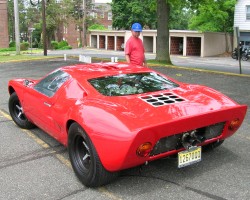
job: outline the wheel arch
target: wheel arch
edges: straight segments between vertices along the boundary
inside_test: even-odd
[[[67,121],[66,126],[67,136],[69,134],[69,130],[70,126],[74,123],[78,123],[74,120],[71,119]]]
[[[10,95],[15,92],[15,89],[11,86],[9,86],[8,89],[9,95]]]

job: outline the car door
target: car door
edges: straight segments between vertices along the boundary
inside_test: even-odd
[[[60,70],[58,70],[53,72],[41,80],[32,87],[26,90],[24,94],[24,98],[23,107],[26,115],[39,127],[51,135],[55,136],[54,122],[51,114],[54,105],[59,95],[60,89],[63,85],[70,77],[70,75]]]

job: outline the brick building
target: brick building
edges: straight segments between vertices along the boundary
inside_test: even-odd
[[[90,9],[88,11],[88,17],[92,18],[95,22],[96,23],[104,25],[104,27],[111,30],[112,28],[112,16],[111,7],[109,4],[105,3],[95,3],[95,0],[92,0],[92,5]],[[66,40],[70,46],[74,48],[78,48],[79,46],[80,40],[80,34],[77,25],[72,21],[69,22],[69,23],[62,28],[59,28],[57,35],[57,39],[60,40]],[[89,45],[88,43],[89,39],[87,39],[87,45]],[[82,38],[84,36],[82,35],[81,35]]]
[[[9,46],[9,42],[8,27],[8,23],[7,6],[7,0],[0,0],[0,30],[1,30],[0,33],[0,48],[8,48]]]

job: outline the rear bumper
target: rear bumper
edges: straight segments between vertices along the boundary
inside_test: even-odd
[[[130,141],[126,141],[126,146],[123,141],[116,141],[119,149],[113,149],[113,152],[123,152],[123,154],[119,154],[115,153],[113,158],[114,162],[109,159],[109,163],[103,162],[103,164],[107,170],[112,171],[116,171],[136,166],[143,164],[148,161],[151,161],[169,156],[177,153],[180,151],[184,150],[184,146],[175,145],[179,147],[167,151],[154,154],[151,153],[148,157],[139,157],[136,153],[137,148],[142,144],[146,142],[150,142],[154,148],[157,143],[164,138],[175,135],[183,135],[183,133],[188,132],[199,129],[200,133],[205,128],[213,126],[218,123],[223,124],[219,134],[215,134],[212,138],[206,138],[206,140],[197,145],[201,146],[217,141],[223,140],[229,137],[234,134],[237,130],[229,130],[228,126],[232,120],[236,119],[240,119],[240,125],[243,121],[246,113],[247,106],[243,105],[244,106],[239,105],[232,108],[217,111],[213,111],[194,116],[182,118],[179,118],[168,123],[146,128],[140,131],[132,138],[130,138]]]

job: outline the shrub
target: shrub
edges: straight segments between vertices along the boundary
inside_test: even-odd
[[[9,47],[15,47],[16,45],[15,41],[11,41],[9,44]]]
[[[29,43],[28,42],[24,42],[20,44],[20,50],[23,51],[28,50],[29,46]]]
[[[105,28],[105,26],[100,24],[95,24],[91,25],[88,29],[89,30],[107,30],[109,29]]]
[[[63,47],[68,46],[68,42],[63,40],[59,42],[58,45],[58,49],[62,49]]]
[[[57,41],[51,41],[51,47],[53,50],[58,49],[58,47],[59,45]]]
[[[59,49],[63,50],[72,49],[72,47],[70,46],[65,46]]]

